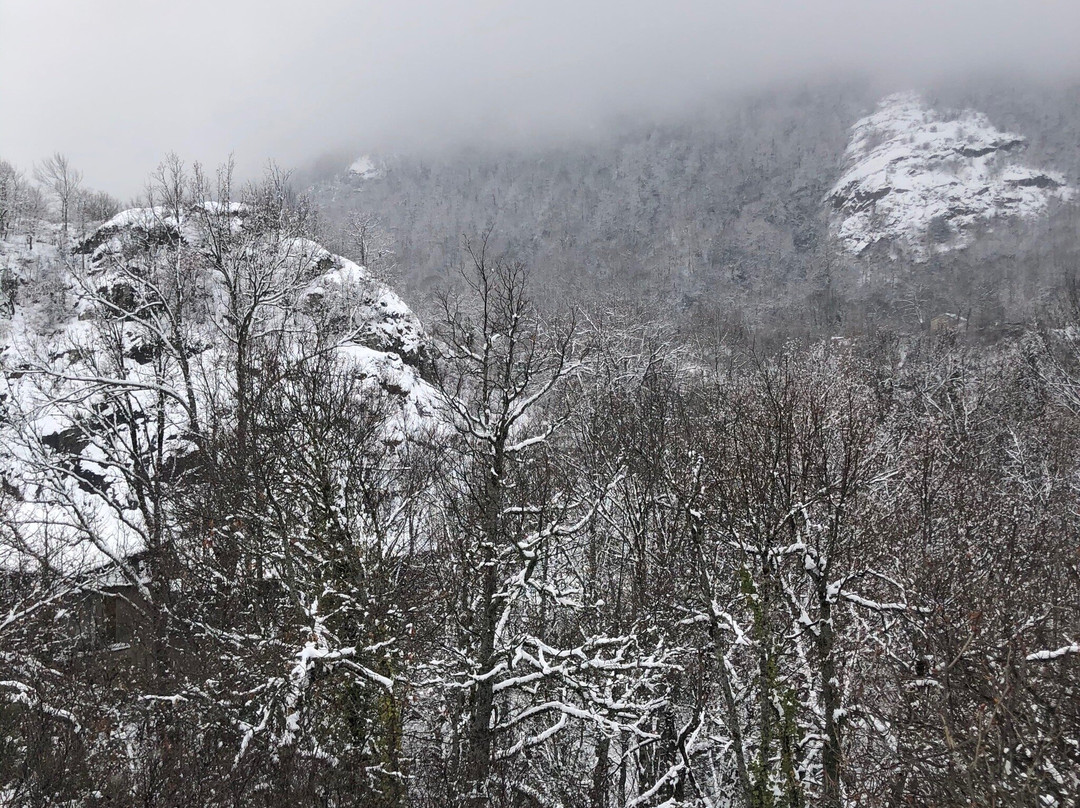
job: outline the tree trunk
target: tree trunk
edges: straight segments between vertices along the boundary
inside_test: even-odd
[[[834,635],[832,621],[831,604],[828,597],[823,574],[817,583],[819,606],[819,630],[817,638],[817,648],[821,667],[822,687],[821,698],[824,711],[825,741],[822,752],[823,774],[822,808],[840,808],[841,799],[840,782],[842,759],[840,729],[841,710],[839,683],[836,677],[836,668],[834,656]]]
[[[491,724],[494,702],[493,679],[484,675],[490,672],[495,661],[495,635],[498,617],[497,588],[497,552],[502,504],[502,478],[505,460],[503,449],[504,441],[499,441],[494,450],[490,468],[487,472],[482,520],[483,561],[483,580],[476,627],[478,636],[477,657],[479,672],[483,678],[475,685],[472,711],[468,735],[467,786],[466,805],[472,808],[485,808],[489,805],[488,782],[490,777],[493,734]]]
[[[733,744],[739,783],[739,803],[745,808],[750,808],[750,781],[745,756],[745,748],[736,705],[727,668],[726,659],[722,643],[722,636],[719,624],[714,616],[711,620],[710,624],[715,656],[718,668],[725,713],[725,723]]]
[[[596,745],[596,763],[594,767],[590,795],[590,808],[606,808],[608,802],[607,785],[607,770],[609,761],[610,739],[605,736],[601,736]]]

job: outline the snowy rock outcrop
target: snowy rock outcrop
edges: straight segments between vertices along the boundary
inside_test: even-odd
[[[288,305],[313,314],[337,315],[340,327],[351,327],[350,339],[374,350],[396,354],[408,365],[420,367],[428,344],[420,321],[393,290],[371,277],[365,268],[348,259],[332,253],[311,239],[286,237],[273,239],[244,239],[244,249],[253,248],[267,253],[265,263],[291,275]],[[231,234],[249,229],[247,208],[239,203],[231,204],[227,212],[207,203],[201,209],[180,217],[161,208],[139,208],[123,211],[94,230],[74,246],[73,253],[90,257],[87,278],[95,292],[133,282],[131,261],[148,247],[179,242],[197,254],[208,242],[208,221],[227,218]],[[216,296],[213,273],[209,273],[204,291],[210,297]]]
[[[974,225],[1001,217],[1034,217],[1044,212],[1053,200],[1069,200],[1073,193],[1059,174],[1022,165],[1017,158],[1027,144],[1023,136],[997,130],[984,114],[968,109],[952,120],[929,108],[917,93],[900,93],[883,98],[876,111],[852,126],[852,138],[845,155],[845,171],[825,199],[833,210],[832,231],[849,253],[859,254],[878,243],[918,260],[925,260],[930,254],[964,247],[972,241]]]
[[[384,171],[369,154],[364,154],[357,158],[348,168],[348,174],[351,178],[365,180],[377,179],[383,176]]]
[[[358,394],[378,400],[386,415],[381,434],[391,446],[437,421],[437,394],[421,376],[430,344],[418,319],[400,297],[357,264],[259,218],[243,206],[192,205],[180,213],[159,208],[125,210],[73,246],[74,260],[51,245],[38,243],[32,253],[20,243],[0,242],[0,462],[0,504],[17,517],[28,542],[57,547],[65,565],[110,563],[143,549],[143,517],[132,489],[132,464],[156,453],[158,460],[147,464],[166,476],[192,464],[209,429],[205,421],[227,411],[237,386],[238,328],[247,328],[248,350],[259,350],[249,375],[262,376],[268,365],[322,368],[354,378]],[[310,361],[315,356],[336,358],[331,364]]]

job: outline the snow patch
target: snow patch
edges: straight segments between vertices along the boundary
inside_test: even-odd
[[[357,158],[348,168],[348,173],[353,177],[366,180],[377,179],[383,175],[383,171],[369,154],[364,154]]]

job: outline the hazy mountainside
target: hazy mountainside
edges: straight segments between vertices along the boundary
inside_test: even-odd
[[[874,113],[858,121],[852,128],[852,140],[845,154],[846,170],[827,197],[836,211],[834,233],[848,251],[856,255],[876,244],[907,252],[916,260],[924,260],[930,252],[943,252],[968,246],[974,239],[973,226],[1003,217],[1033,217],[1044,213],[1053,200],[1066,201],[1074,196],[1060,173],[1029,168],[1016,162],[1026,143],[1024,136],[997,130],[983,113],[967,110],[951,120],[930,109],[916,93],[900,93],[883,99]]]
[[[612,134],[555,145],[511,148],[476,148],[418,157],[391,155],[362,158],[365,172],[346,170],[314,186],[317,201],[329,220],[355,209],[376,214],[394,237],[400,266],[409,274],[405,282],[422,287],[439,279],[446,267],[458,263],[461,234],[475,233],[493,222],[496,234],[553,281],[582,295],[607,296],[619,288],[628,293],[654,291],[690,302],[731,284],[753,288],[803,277],[825,231],[821,201],[835,179],[835,171],[847,140],[847,129],[865,103],[861,92],[810,91],[717,104],[696,115],[664,122],[622,121]],[[372,159],[380,165],[376,177],[365,171]]]
[[[969,88],[934,88],[924,93],[925,110],[912,100],[904,117],[872,112],[882,95],[868,87],[834,86],[715,102],[704,112],[662,122],[624,121],[611,134],[560,145],[463,149],[418,157],[366,154],[354,163],[363,170],[343,170],[357,155],[339,159],[337,173],[314,184],[314,193],[332,230],[357,211],[377,218],[392,239],[403,286],[420,292],[445,278],[445,270],[460,260],[460,238],[494,224],[495,234],[531,263],[542,281],[563,297],[586,301],[646,299],[664,304],[675,316],[705,314],[768,331],[781,321],[798,330],[851,330],[869,307],[892,326],[918,329],[922,320],[896,304],[915,295],[931,313],[965,307],[971,302],[971,283],[993,282],[999,295],[984,320],[1022,320],[1032,315],[1026,303],[1059,281],[1077,240],[1059,234],[1076,230],[1075,209],[1059,204],[1076,184],[1080,163],[1071,133],[1080,132],[1080,95],[1076,87],[1036,88],[990,84]],[[885,140],[910,151],[920,137],[928,150],[936,142],[946,153],[933,158],[921,149],[907,154],[890,171],[875,172],[854,150],[882,157]],[[913,193],[896,192],[873,211],[863,203],[893,180],[898,165]],[[899,260],[885,266],[847,250],[870,241]],[[838,205],[848,213],[846,231],[830,228]],[[987,268],[968,278],[966,266],[976,263]],[[940,249],[922,249],[929,237]],[[990,144],[996,153],[974,154]],[[336,249],[350,251],[345,239]]]

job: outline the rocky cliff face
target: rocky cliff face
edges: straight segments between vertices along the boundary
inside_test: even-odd
[[[346,174],[350,179],[361,180],[365,180],[378,179],[384,175],[385,169],[375,158],[368,154],[363,154],[351,163]]]
[[[845,154],[844,172],[825,199],[832,210],[832,231],[849,253],[861,254],[875,245],[885,246],[894,257],[902,253],[920,262],[933,253],[961,248],[971,243],[978,225],[1000,217],[1034,217],[1044,213],[1052,203],[1071,199],[1073,194],[1060,174],[1023,165],[1020,158],[1026,144],[1023,136],[998,130],[985,115],[970,109],[951,119],[928,107],[917,93],[904,93],[885,97],[874,112],[853,125],[851,140]]]

